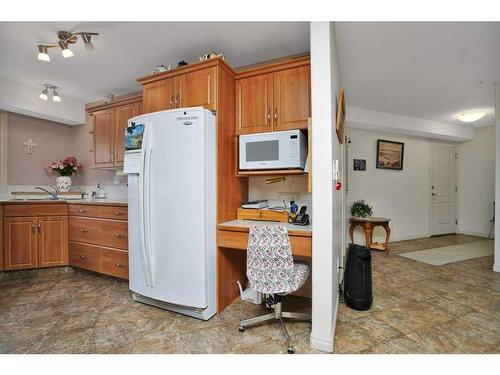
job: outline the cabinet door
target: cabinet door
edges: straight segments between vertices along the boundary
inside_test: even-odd
[[[63,216],[52,216],[50,217],[42,217],[38,218],[37,230],[38,232],[38,267],[43,267],[62,266],[68,264],[68,218]]]
[[[178,108],[201,106],[212,111],[216,109],[215,96],[216,78],[216,68],[209,68],[184,74],[176,78],[177,83],[176,96],[176,103]]]
[[[172,77],[171,79],[162,80],[151,83],[144,86],[143,93],[143,107],[144,113],[149,113],[174,108],[174,101],[175,97],[174,93],[175,85],[175,81]]]
[[[5,270],[28,269],[37,267],[37,217],[19,217],[17,218],[4,218],[4,266]]]
[[[94,161],[96,166],[113,166],[114,142],[114,110],[111,109],[104,110],[93,112],[93,122],[94,144]]]
[[[273,89],[272,82],[272,74],[264,74],[248,78],[241,79],[236,82],[236,107],[237,119],[236,123],[237,129],[237,134],[243,134],[261,132],[267,132],[272,131],[272,123],[271,119],[272,113],[272,93]]]
[[[115,132],[114,141],[114,156],[115,166],[119,166],[123,165],[124,157],[124,138],[125,130],[127,127],[129,119],[136,116],[140,114],[140,107],[141,103],[134,103],[125,105],[115,108],[114,117],[114,128]]]
[[[302,67],[284,70],[274,73],[274,88],[273,92],[274,102],[273,116],[274,126],[274,131],[307,128],[308,119],[311,115],[310,88],[310,66]]]

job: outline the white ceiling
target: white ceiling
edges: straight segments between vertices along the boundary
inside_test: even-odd
[[[107,22],[81,23],[39,22],[14,23],[0,22],[0,108],[17,111],[70,123],[84,122],[83,103],[104,99],[109,92],[118,95],[141,90],[135,79],[150,74],[154,67],[161,64],[176,66],[179,61],[195,62],[204,52],[213,51],[222,52],[230,66],[236,67],[288,55],[309,51],[309,22],[231,22],[197,23],[179,22]],[[65,60],[58,49],[49,50],[51,63],[37,61],[37,44],[56,42],[58,30],[77,31],[93,31],[101,34],[92,40],[96,47],[94,51],[86,51],[81,41],[70,47],[76,55]],[[50,83],[60,87],[59,93],[63,99],[62,103],[43,102],[37,98],[43,83]],[[14,96],[17,103],[11,103]]]
[[[346,100],[349,105],[385,112],[443,122],[464,124],[454,117],[465,110],[484,109],[488,111],[488,115],[470,126],[490,125],[494,123],[494,105],[493,82],[500,81],[500,23],[487,23],[465,22],[458,23],[398,22],[338,22],[335,27],[342,83],[346,90]]]

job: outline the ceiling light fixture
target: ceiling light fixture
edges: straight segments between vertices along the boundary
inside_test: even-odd
[[[38,45],[38,60],[43,61],[50,62],[50,57],[47,52],[48,48],[47,47],[42,45]]]
[[[74,56],[74,52],[69,49],[69,44],[75,44],[78,40],[77,36],[80,36],[87,50],[93,50],[95,49],[94,45],[91,41],[91,36],[100,34],[93,32],[77,32],[59,31],[58,34],[59,41],[55,43],[45,44],[38,44],[38,59],[41,61],[50,61],[50,57],[48,54],[48,48],[61,48],[61,51],[64,58],[68,58]]]
[[[470,123],[470,122],[474,122],[480,119],[485,116],[486,112],[484,111],[472,111],[468,112],[465,112],[458,115],[458,119],[463,122]]]
[[[62,100],[57,91],[57,86],[50,84],[43,84],[44,87],[41,94],[40,93],[39,98],[47,102],[49,94],[49,90],[52,90],[52,101],[55,102],[61,102]]]

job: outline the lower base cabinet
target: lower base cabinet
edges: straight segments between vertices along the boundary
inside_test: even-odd
[[[128,279],[129,276],[128,271],[128,251],[122,251],[103,248],[101,250],[101,272],[105,274],[125,279]]]
[[[101,272],[101,259],[100,252],[101,250],[99,246],[97,246],[75,242],[69,241],[69,265],[80,268],[85,269],[96,272]]]

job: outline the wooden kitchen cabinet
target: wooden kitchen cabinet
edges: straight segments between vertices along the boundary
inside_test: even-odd
[[[262,132],[268,132],[272,131],[272,104],[273,78],[272,74],[263,74],[256,76],[247,78],[236,81],[236,102],[237,124],[237,133],[242,134]]]
[[[102,168],[111,168],[123,166],[124,156],[124,134],[130,118],[140,115],[143,111],[142,104],[142,95],[129,96],[122,99],[117,99],[111,103],[89,105],[85,106],[92,121],[93,147],[92,151],[94,154],[94,166]]]
[[[11,270],[36,268],[38,263],[37,258],[37,217],[9,217],[4,219],[4,270]]]
[[[151,83],[144,87],[143,93],[144,113],[150,113],[168,109],[175,108],[175,78],[159,81]]]
[[[62,266],[68,264],[68,218],[61,216],[50,216],[38,218],[37,230],[38,234],[37,248],[38,254],[38,268],[45,267]]]
[[[94,145],[94,164],[97,166],[113,166],[114,162],[113,158],[114,148],[114,109],[107,109],[105,110],[97,111],[93,113],[93,123]]]
[[[177,108],[202,106],[207,109],[211,110],[215,110],[215,81],[216,67],[203,69],[181,75],[176,78],[176,98]]]
[[[12,270],[68,265],[68,221],[67,217],[61,216],[49,216],[47,217],[8,217],[4,219],[4,248],[5,270]]]
[[[242,70],[238,73],[236,83],[236,130],[237,134],[243,134],[296,129],[307,129],[307,122],[311,114],[310,64],[308,55],[297,59],[287,59]]]

